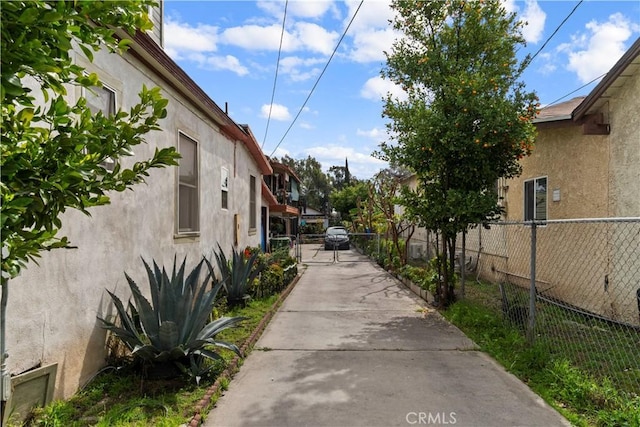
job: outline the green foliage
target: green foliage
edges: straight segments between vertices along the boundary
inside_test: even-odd
[[[118,321],[114,322],[100,318],[104,328],[109,330],[122,340],[133,356],[147,365],[173,361],[182,371],[189,371],[198,379],[207,371],[203,363],[205,359],[216,360],[221,359],[218,354],[206,347],[216,346],[240,353],[235,345],[214,339],[217,334],[243,320],[241,317],[223,317],[208,323],[214,305],[216,296],[223,283],[215,280],[213,269],[208,261],[203,258],[185,278],[185,261],[178,267],[175,259],[170,276],[164,268],[160,269],[154,260],[152,268],[143,260],[147,272],[151,297],[151,302],[144,296],[135,281],[125,274],[133,296],[134,303],[129,303],[127,309],[116,295],[108,291],[116,308]],[[199,279],[204,264],[207,268],[205,279],[200,284]],[[209,289],[210,281],[213,286]]]
[[[253,295],[256,297],[265,297],[274,294],[283,288],[284,284],[284,272],[282,267],[277,264],[271,264],[262,272],[258,281],[251,290]]]
[[[359,181],[352,185],[345,186],[340,190],[334,191],[331,193],[330,198],[331,206],[340,214],[343,219],[351,218],[350,214],[351,210],[357,208],[359,202],[367,199],[368,195],[368,184],[365,182]]]
[[[244,251],[237,251],[232,247],[232,256],[229,261],[221,248],[218,244],[218,250],[214,252],[218,267],[222,276],[222,283],[225,289],[227,296],[227,302],[230,308],[240,305],[244,305],[248,296],[248,291],[249,287],[260,273],[263,267],[255,264],[259,254],[258,252],[249,252],[246,257]]]
[[[407,2],[398,0],[391,3],[397,14],[393,22],[394,29],[402,32],[404,37],[396,41],[388,55],[384,76],[402,87],[408,96],[406,101],[387,96],[383,114],[391,120],[388,129],[394,142],[381,144],[381,157],[414,172],[420,182],[415,190],[404,189],[401,197],[406,214],[419,225],[442,233],[444,259],[452,260],[456,234],[466,230],[470,224],[481,224],[501,214],[494,185],[498,178],[518,176],[522,168],[517,160],[530,153],[535,137],[535,129],[532,122],[538,106],[535,94],[525,92],[524,82],[518,81],[529,61],[517,62],[516,51],[524,42],[521,32],[521,24],[513,13],[508,15],[499,0],[466,0]],[[452,301],[453,267],[441,269],[445,284],[442,288],[442,303],[446,305]]]
[[[153,130],[159,130],[158,121],[166,116],[167,100],[163,99],[158,88],[141,88],[140,102],[127,112],[119,111],[112,117],[91,113],[84,97],[69,103],[67,91],[74,86],[89,89],[102,86],[96,74],[85,75],[85,69],[73,61],[72,46],[76,44],[89,60],[93,60],[93,52],[103,49],[121,53],[129,42],[114,35],[115,28],[121,28],[130,34],[152,28],[146,13],[153,1],[79,2],[34,0],[3,2],[1,10],[1,59],[0,90],[2,114],[1,182],[2,204],[2,274],[4,280],[17,276],[29,259],[33,260],[41,251],[69,246],[68,238],[56,235],[62,226],[60,217],[67,208],[75,208],[88,215],[88,208],[109,203],[108,191],[123,191],[144,180],[150,169],[177,164],[178,155],[173,147],[156,150],[152,158],[124,167],[119,159],[133,155],[132,148],[145,142],[144,135]],[[114,161],[114,169],[110,172],[102,164],[107,159]]]
[[[640,396],[636,393],[630,393],[614,386],[607,378],[601,379],[595,378],[565,359],[564,355],[558,354],[557,349],[558,345],[538,338],[534,345],[530,345],[521,331],[515,326],[504,320],[499,302],[500,296],[496,286],[480,283],[467,282],[467,298],[453,303],[443,314],[446,318],[458,327],[485,351],[495,358],[506,368],[517,376],[536,392],[562,412],[572,423],[578,425],[640,427]],[[596,346],[591,350],[605,355],[607,346]]]
[[[322,211],[325,209],[332,187],[327,174],[323,172],[321,164],[314,158],[309,156],[305,159],[294,159],[286,155],[281,159],[273,158],[278,161],[290,167],[294,170],[301,181],[301,194],[307,206]]]
[[[194,405],[204,397],[208,388],[178,380],[166,380],[142,378],[129,365],[121,368],[105,370],[68,400],[55,402],[45,408],[35,410],[32,426],[86,427],[88,425],[101,426],[162,426],[171,427],[186,424],[193,413]],[[237,327],[226,329],[220,333],[219,339],[241,346],[252,333],[268,311],[272,310],[278,296],[272,296],[268,298],[251,300],[246,307],[237,307],[230,311],[224,312],[225,316],[245,318]],[[224,360],[214,362],[210,377],[205,378],[206,386],[210,386],[224,369],[227,361],[235,357],[236,353],[222,348],[220,354]],[[214,395],[211,403],[215,403],[218,396]],[[142,401],[142,409],[137,405]]]

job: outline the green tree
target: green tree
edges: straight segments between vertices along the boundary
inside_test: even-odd
[[[443,243],[440,270],[443,280],[438,292],[441,305],[447,305],[454,299],[453,276],[456,236],[470,227],[498,217],[501,213],[494,187],[497,178],[517,176],[522,170],[517,160],[530,153],[535,136],[532,120],[538,107],[535,94],[526,92],[524,83],[519,80],[529,60],[519,61],[516,56],[517,49],[524,44],[520,23],[513,14],[507,14],[499,0],[393,1],[392,6],[397,13],[392,26],[404,35],[394,42],[381,75],[402,87],[408,95],[406,101],[387,96],[383,114],[390,119],[388,130],[393,143],[381,144],[381,157],[416,173],[420,182],[416,191],[403,190],[402,203],[418,225],[437,231],[442,235]]]
[[[53,1],[31,0],[3,2],[1,9],[1,69],[2,147],[1,168],[2,282],[16,276],[25,265],[45,250],[69,246],[68,238],[56,235],[62,226],[61,216],[67,208],[75,208],[88,215],[88,208],[109,203],[108,191],[123,191],[144,180],[150,169],[177,164],[178,155],[174,148],[157,149],[151,159],[123,164],[121,158],[133,155],[132,148],[144,142],[144,134],[159,129],[158,121],[166,116],[167,101],[161,97],[159,88],[142,88],[139,103],[126,112],[122,110],[107,118],[103,113],[92,114],[84,96],[72,102],[66,91],[77,85],[89,91],[102,85],[97,75],[88,73],[72,59],[73,45],[77,46],[89,60],[93,60],[93,52],[104,48],[113,53],[123,51],[131,41],[116,36],[116,27],[134,35],[136,30],[147,30],[153,27],[147,15],[148,6],[155,4],[150,0],[109,2],[93,1]],[[113,162],[113,169],[104,167],[106,160]]]
[[[296,173],[300,179],[302,188],[301,192],[307,207],[308,206],[324,212],[326,210],[331,190],[331,186],[327,175],[322,170],[321,164],[314,158],[310,156],[304,159],[294,159],[285,155],[279,162],[291,167]]]
[[[374,208],[384,216],[386,228],[385,233],[385,238],[390,239],[402,265],[406,264],[407,260],[407,248],[412,237],[415,231],[415,224],[402,213],[398,213],[396,207],[398,204],[402,189],[404,185],[403,180],[406,176],[396,169],[389,168],[382,170],[376,174],[370,184],[369,198],[372,200]]]
[[[342,219],[349,219],[353,220],[359,203],[368,198],[368,186],[366,182],[358,181],[351,185],[343,187],[341,190],[334,190],[330,195],[330,199],[331,205],[336,211],[340,213]]]

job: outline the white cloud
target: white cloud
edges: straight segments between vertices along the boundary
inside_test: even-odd
[[[374,128],[370,130],[365,130],[357,129],[356,135],[361,136],[362,136],[373,139],[373,140],[378,141],[382,139],[386,138],[386,131],[378,128]]]
[[[312,23],[298,22],[283,33],[281,25],[276,24],[265,26],[253,24],[228,28],[224,30],[220,36],[220,42],[252,51],[279,51],[282,37],[282,51],[286,52],[301,51],[315,52],[327,55],[332,52],[339,36],[336,31],[328,31],[319,25]]]
[[[407,97],[406,93],[398,86],[392,82],[381,77],[373,77],[366,82],[361,90],[360,94],[363,98],[372,100],[379,101],[386,97],[388,93],[391,93],[393,97],[402,100],[406,99]]]
[[[559,46],[558,51],[567,53],[568,59],[567,69],[576,73],[581,83],[586,83],[609,71],[626,50],[625,43],[633,33],[640,30],[639,26],[633,23],[622,14],[618,13],[609,16],[607,21],[600,23],[594,20],[585,25],[587,32],[574,35],[571,42]]]
[[[281,158],[285,156],[287,156],[292,157],[291,152],[288,150],[282,147],[277,147],[274,152],[271,156],[272,157],[276,157]]]
[[[320,18],[330,10],[334,15],[338,12],[334,2],[325,0],[317,1],[306,1],[293,1],[288,3],[287,8],[287,14],[288,18],[296,17],[316,19]],[[281,20],[284,15],[284,9],[285,3],[281,1],[261,1],[256,3],[257,7],[276,18]]]
[[[284,121],[291,120],[291,115],[287,107],[279,104],[271,104],[271,108],[269,104],[264,104],[261,108],[261,112],[260,116],[263,118],[268,118],[270,113],[271,119],[280,121]]]
[[[309,51],[329,55],[332,53],[339,37],[338,33],[334,31],[328,31],[324,28],[316,24],[300,22],[295,24],[295,30],[293,34],[301,47]]]
[[[311,130],[315,128],[316,127],[310,124],[311,123],[304,122],[300,122],[300,128],[308,130]]]
[[[217,51],[218,33],[218,27],[199,24],[194,27],[184,23],[168,18],[165,24],[165,49],[168,55],[175,60],[188,60],[196,63],[202,68],[212,70],[222,70],[231,71],[240,76],[248,75],[249,71],[235,56],[229,55],[212,55],[211,52]]]
[[[522,21],[526,23],[522,30],[522,34],[527,42],[537,43],[542,39],[546,18],[546,14],[539,5],[537,0],[525,0],[524,11],[521,11],[516,0],[502,0],[502,5],[508,13],[516,13],[520,21]]]
[[[370,153],[358,152],[353,148],[342,145],[336,145],[332,144],[313,147],[308,148],[304,150],[304,158],[308,155],[312,156],[321,163],[323,170],[328,170],[331,166],[340,165],[344,165],[345,159],[348,159],[350,172],[355,176],[361,179],[366,179],[371,177],[381,169],[387,167],[387,163],[379,159],[372,157]]]
[[[165,27],[164,31],[165,37],[165,49],[174,59],[181,57],[189,52],[213,52],[217,50],[218,28],[213,26],[199,24],[193,27],[185,23],[181,23],[170,18],[165,21]]]
[[[382,61],[386,60],[384,53],[385,51],[389,52],[394,41],[397,37],[396,33],[391,28],[385,29],[373,29],[360,31],[354,34],[353,41],[353,48],[349,55],[352,60],[363,63],[365,62]]]
[[[546,18],[546,13],[541,8],[536,0],[525,0],[525,9],[521,16],[521,20],[527,22],[522,31],[525,41],[533,43],[537,43],[542,39]]]
[[[383,1],[369,1],[363,3],[359,10],[358,14],[351,24],[348,34],[351,38],[352,42],[352,46],[349,50],[349,58],[354,61],[362,63],[368,62],[381,61],[385,61],[384,51],[389,51],[393,42],[398,35],[390,27],[389,22],[393,17],[394,12],[391,8],[389,2]],[[345,29],[360,3],[358,0],[350,0],[346,2],[348,11],[343,24]]]
[[[317,64],[326,62],[326,59],[316,58],[303,58],[296,56],[281,58],[278,72],[289,76],[292,81],[304,81],[315,77],[319,74],[321,69],[317,67],[307,70],[303,70],[303,68],[310,67]]]
[[[249,74],[249,70],[239,63],[241,62],[235,57],[231,55],[227,55],[225,56],[211,56],[207,57],[203,63],[205,68],[213,70],[228,70],[233,72],[241,76]]]
[[[271,50],[276,51],[279,49],[281,36],[281,25],[274,24],[269,26],[251,25],[247,25],[228,28],[224,30],[220,36],[220,40],[227,44],[240,47],[249,50]],[[282,49],[285,51],[291,51],[296,49],[298,45],[298,41],[287,32],[285,31],[282,42]]]
[[[330,11],[335,14],[337,10],[335,4],[331,1],[307,1],[295,1],[289,2],[288,11],[287,13],[292,15],[292,16],[304,18],[320,18]]]
[[[353,21],[350,28],[349,32],[369,31],[376,28],[388,28],[390,20],[394,17],[394,11],[390,6],[390,2],[386,1],[365,1],[360,8],[357,15]],[[348,11],[343,24],[346,27],[360,4],[360,0],[347,0],[346,3]]]

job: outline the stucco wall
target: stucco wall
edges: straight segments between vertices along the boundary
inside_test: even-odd
[[[636,116],[640,106],[640,79],[637,72],[605,103],[600,112],[609,120],[611,131],[609,135],[584,135],[582,126],[571,121],[557,122],[538,125],[538,135],[532,155],[522,160],[523,172],[519,178],[508,180],[507,205],[507,219],[517,221],[524,220],[523,186],[525,180],[548,176],[547,212],[549,220],[640,216],[640,119]],[[573,224],[549,224],[538,229],[537,276],[541,289],[549,288],[548,293],[567,302],[608,317],[637,324],[637,310],[635,296],[640,270],[640,261],[633,250],[638,247],[638,238],[633,229],[622,224]],[[514,282],[516,276],[529,276],[528,251],[509,251],[505,265]],[[528,234],[507,230],[505,244],[509,249],[528,244]],[[553,201],[553,191],[560,189],[560,201]]]
[[[582,135],[582,127],[571,122],[561,127],[538,127],[538,134],[532,154],[521,161],[523,172],[521,176],[507,181],[508,189],[506,193],[507,220],[524,221],[524,182],[533,178],[547,177],[548,192],[547,197],[547,219],[589,218],[608,217],[608,181],[609,165],[608,156],[610,140],[607,136],[597,135]],[[552,197],[554,190],[560,190],[560,201],[553,201]]]
[[[151,157],[155,147],[177,146],[179,130],[199,141],[200,226],[199,237],[176,238],[176,203],[178,168],[174,167],[151,171],[146,184],[136,186],[133,191],[111,194],[112,205],[92,209],[92,218],[71,210],[64,215],[62,235],[66,235],[77,249],[57,250],[44,254],[37,265],[31,262],[21,276],[10,282],[7,326],[10,373],[17,374],[38,364],[59,363],[55,398],[68,397],[88,380],[105,362],[105,333],[96,320],[96,316],[109,317],[114,311],[105,289],[115,291],[125,302],[129,297],[124,270],[146,289],[146,275],[139,257],[169,265],[176,254],[179,261],[186,256],[188,265],[193,266],[203,254],[209,255],[218,242],[228,253],[234,240],[234,214],[240,214],[240,248],[259,245],[260,201],[256,203],[257,231],[250,233],[248,227],[249,211],[249,175],[256,176],[256,196],[260,197],[261,173],[243,144],[228,140],[211,121],[192,109],[189,103],[171,89],[165,88],[162,93],[169,101],[167,117],[160,122],[162,130],[148,135],[148,144],[135,147],[135,159],[140,160]],[[121,57],[100,52],[96,54],[94,63],[88,69],[96,72],[116,90],[118,107],[127,110],[138,101],[137,94],[144,83],[149,87],[167,85],[131,56]],[[221,166],[229,168],[231,178],[228,210],[221,209],[220,192]],[[70,97],[80,96],[79,90],[70,90]]]
[[[609,179],[610,189],[610,206],[611,216],[620,217],[640,217],[640,80],[640,72],[635,72],[618,91],[605,107],[610,119],[611,131],[610,135],[611,143],[610,161],[611,163]]]

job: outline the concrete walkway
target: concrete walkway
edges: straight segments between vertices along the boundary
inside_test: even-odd
[[[334,264],[332,252],[322,250],[320,245],[303,245],[303,261],[307,267],[295,288],[271,322],[223,396],[207,417],[204,426],[373,426],[445,425],[468,426],[560,426],[571,425],[520,381],[479,350],[461,331],[447,322],[386,272],[353,251],[340,251]]]

